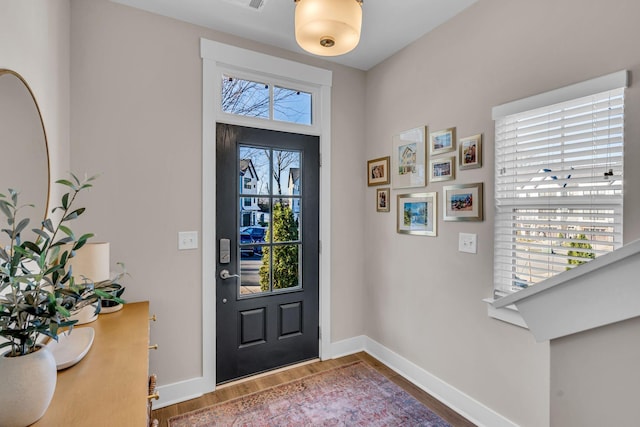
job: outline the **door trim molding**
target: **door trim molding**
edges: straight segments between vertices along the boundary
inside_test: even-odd
[[[245,126],[290,131],[302,134],[318,135],[320,139],[320,153],[322,160],[320,171],[320,239],[322,243],[319,264],[319,323],[322,330],[319,355],[322,360],[331,358],[330,278],[331,274],[331,222],[330,218],[331,206],[331,94],[332,72],[327,70],[209,40],[202,38],[201,43],[201,56],[203,61],[202,154],[202,361],[202,379],[195,383],[202,389],[198,392],[205,393],[215,390],[216,380],[216,285],[215,260],[217,256],[215,233],[216,227],[216,199],[210,195],[216,195],[216,122],[229,122],[229,116],[220,114],[220,75],[222,70],[234,67],[258,74],[264,73],[315,87],[317,114],[314,118],[316,124],[306,130],[301,126],[294,130],[288,125],[277,126],[259,119],[239,117],[233,122]]]

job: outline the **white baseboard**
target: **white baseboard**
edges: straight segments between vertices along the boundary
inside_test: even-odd
[[[170,405],[179,403],[199,397],[212,390],[203,390],[204,380],[202,377],[195,378],[175,383],[160,386],[156,387],[160,397],[158,400],[153,402],[153,408],[156,409],[162,408]]]
[[[517,425],[464,393],[448,384],[412,362],[401,356],[372,339],[364,335],[332,343],[332,354],[336,358],[364,351],[377,359],[381,362],[458,413],[479,426],[502,427],[517,427]]]
[[[457,389],[420,367],[370,338],[365,337],[364,351],[371,355],[402,376],[478,426],[501,427],[518,427],[516,424]]]
[[[366,350],[365,349],[365,343],[368,338],[363,335],[359,336],[332,343],[331,346],[331,354],[333,359],[349,355]]]
[[[332,343],[330,351],[333,359],[364,351],[377,359],[384,364],[458,413],[479,426],[502,427],[518,427],[516,424],[474,399],[403,357],[366,336],[363,335]],[[156,409],[199,397],[205,393],[212,391],[211,386],[207,386],[203,378],[196,378],[157,387],[161,398],[153,405]]]

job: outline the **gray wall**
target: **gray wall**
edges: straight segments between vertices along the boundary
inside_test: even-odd
[[[0,68],[12,69],[22,75],[29,85],[39,105],[48,139],[49,147],[50,166],[55,176],[62,177],[69,169],[69,0],[3,0],[0,4]],[[14,183],[0,183],[0,187],[4,190]],[[29,201],[37,204],[40,209],[45,201]],[[54,188],[54,200],[61,192]]]
[[[364,160],[364,72],[265,46],[103,0],[73,0],[71,4],[71,87],[72,139],[71,164],[74,171],[102,174],[93,190],[85,199],[88,210],[84,225],[97,235],[97,240],[111,241],[111,259],[125,263],[131,276],[126,282],[125,298],[132,301],[148,299],[159,320],[151,328],[152,342],[159,344],[160,350],[151,353],[151,370],[158,374],[159,384],[164,385],[200,376],[202,362],[201,251],[177,251],[177,231],[201,230],[201,194],[202,64],[199,47],[202,37],[327,68],[333,70],[332,127],[332,244],[333,268],[331,282],[333,340],[361,335],[363,331],[362,278],[364,243],[364,225],[345,213],[364,205],[364,183],[363,168],[352,167]]]
[[[637,364],[640,359],[640,346],[637,339],[640,334],[640,317],[551,341],[551,426],[558,427],[632,426],[638,424],[640,413],[638,384],[640,384],[640,371]]]
[[[152,354],[151,367],[163,385],[200,375],[200,252],[177,252],[176,231],[200,229],[200,186],[201,72],[198,43],[201,36],[334,70],[332,213],[333,230],[332,331],[334,341],[365,334],[522,426],[549,425],[549,395],[551,387],[554,425],[564,425],[566,413],[593,405],[573,395],[570,402],[556,406],[573,384],[595,386],[601,378],[587,358],[575,368],[587,375],[574,374],[575,355],[587,351],[615,364],[619,356],[601,347],[631,344],[627,354],[638,360],[633,338],[638,322],[609,326],[623,328],[619,331],[598,330],[586,333],[587,341],[554,343],[550,354],[548,344],[536,344],[526,331],[488,318],[481,299],[492,294],[492,264],[493,124],[489,111],[494,105],[625,68],[637,75],[640,64],[640,28],[636,24],[640,4],[633,0],[583,2],[578,0],[528,2],[508,0],[484,0],[369,72],[365,73],[246,41],[100,0],[71,1],[71,46],[69,50],[69,4],[68,0],[3,0],[0,16],[0,66],[19,70],[29,80],[43,110],[56,178],[69,170],[103,174],[85,201],[89,209],[83,226],[112,243],[112,260],[125,261],[132,276],[127,283],[128,300],[149,300],[160,321],[152,327],[152,338],[162,349]],[[433,131],[456,125],[459,136],[484,133],[484,167],[458,173],[455,183],[485,182],[485,221],[481,223],[445,223],[440,220],[437,238],[402,236],[395,233],[395,215],[374,212],[374,189],[367,188],[363,172],[365,160],[390,154],[392,134],[426,123]],[[639,168],[626,167],[625,240],[640,238],[640,222],[631,214],[640,207]],[[638,115],[640,96],[634,85],[627,92],[627,166],[640,158]],[[458,231],[478,233],[479,253],[475,255],[457,253]],[[608,386],[625,387],[638,380],[622,370]],[[69,92],[71,96],[71,152],[69,148]],[[363,223],[353,220],[352,210],[364,213]],[[441,192],[441,184],[429,184],[426,190]],[[71,86],[69,82],[69,51],[71,55]]]
[[[481,169],[457,171],[456,181],[430,184],[425,188],[392,191],[392,214],[375,213],[374,207],[375,190],[368,188],[365,202],[366,228],[377,232],[366,233],[366,316],[366,335],[391,349],[520,425],[540,426],[549,424],[550,363],[554,363],[554,372],[563,369],[571,360],[550,360],[549,343],[537,344],[527,331],[488,318],[482,299],[492,295],[493,177],[494,132],[490,109],[496,105],[623,69],[630,69],[635,76],[640,70],[639,27],[640,3],[630,0],[603,1],[561,0],[522,1],[481,0],[461,14],[367,73],[366,104],[366,157],[370,159],[391,154],[391,135],[416,126],[427,125],[433,131],[455,126],[460,137],[484,133],[484,163]],[[640,221],[631,213],[640,209],[640,189],[631,183],[640,182],[640,169],[631,167],[640,158],[638,113],[640,105],[640,91],[633,86],[627,91],[626,152],[625,239],[629,241],[640,236]],[[437,191],[439,199],[438,238],[395,234],[395,195],[417,191]],[[485,182],[485,221],[478,223],[443,222],[441,210],[443,184]],[[478,253],[474,255],[457,252],[458,232],[478,233]]]

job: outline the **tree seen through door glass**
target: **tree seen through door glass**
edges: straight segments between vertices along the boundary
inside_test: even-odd
[[[270,186],[269,173],[271,158],[271,151],[263,148],[246,146],[241,146],[239,152],[240,193],[244,195],[249,194],[255,194],[268,195],[271,193]]]
[[[299,198],[278,198],[274,200],[272,219],[272,231],[273,235],[271,240],[274,242],[297,242],[300,236],[301,204]]]
[[[267,292],[271,283],[271,290],[275,291],[283,289],[298,287],[302,282],[299,277],[300,273],[300,245],[273,245],[265,249],[265,254],[271,257],[263,255],[263,263],[259,270],[260,282],[260,289]],[[267,259],[271,259],[271,266],[267,263]]]
[[[300,168],[301,160],[301,156],[300,152],[295,151],[273,150],[273,176],[272,178],[274,191],[274,195],[301,195],[301,172]]]
[[[301,153],[296,151],[269,149],[245,145],[239,147],[239,200],[238,237],[240,256],[240,279],[238,293],[241,297],[300,286],[301,236],[302,205],[301,200]]]

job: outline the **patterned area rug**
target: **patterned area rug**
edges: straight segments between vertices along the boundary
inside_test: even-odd
[[[445,427],[450,425],[394,383],[363,362],[355,362],[352,364],[315,374],[242,397],[174,417],[169,419],[169,427],[248,426],[350,426],[422,426]]]

